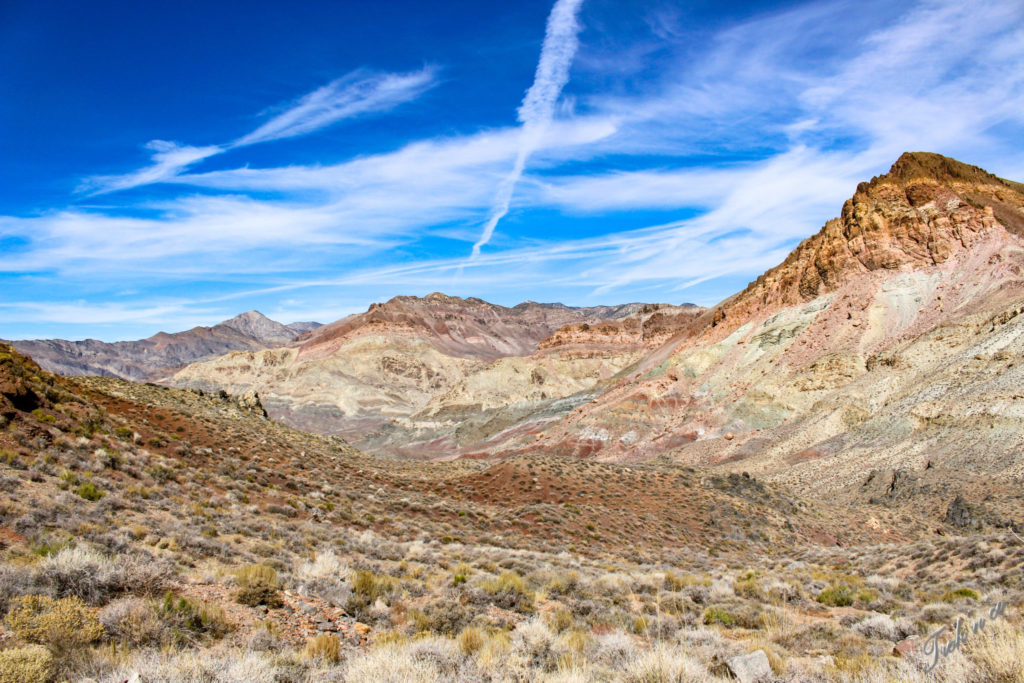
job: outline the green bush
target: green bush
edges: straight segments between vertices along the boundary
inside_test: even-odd
[[[736,616],[722,609],[714,607],[707,608],[703,615],[703,623],[707,625],[716,624],[720,624],[727,627],[731,627],[736,625],[737,620]]]
[[[91,482],[87,482],[78,486],[76,490],[77,495],[86,500],[93,502],[98,501],[106,495],[105,491],[97,487]]]
[[[819,603],[835,607],[843,607],[852,605],[854,601],[854,597],[850,588],[845,585],[837,585],[826,588],[820,593],[816,599]]]
[[[963,587],[957,589],[948,591],[943,595],[942,600],[949,603],[953,603],[962,599],[979,600],[980,596],[979,592],[970,588]]]
[[[53,655],[46,648],[39,645],[28,646],[0,651],[0,683],[24,683],[30,681],[43,683],[52,680],[55,667]]]
[[[250,606],[265,605],[271,608],[280,607],[283,603],[276,571],[271,567],[260,564],[254,564],[239,569],[236,573],[236,580],[240,589],[236,592],[236,599],[239,603]]]

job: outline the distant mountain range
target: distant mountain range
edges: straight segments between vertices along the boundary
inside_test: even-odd
[[[81,341],[53,340],[27,340],[10,342],[16,349],[30,356],[45,369],[63,375],[91,375],[110,376],[137,381],[160,379],[191,363],[215,357],[234,350],[253,350],[286,344],[321,325],[315,322],[300,322],[284,325],[268,318],[257,311],[249,311],[211,327],[196,327],[186,331],[170,334],[163,331],[144,340],[109,343],[91,339]]]

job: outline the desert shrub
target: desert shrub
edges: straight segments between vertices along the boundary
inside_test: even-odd
[[[159,606],[159,614],[164,621],[171,626],[174,637],[180,641],[193,641],[200,637],[220,638],[229,632],[231,628],[221,607],[200,601],[176,596],[168,590]]]
[[[736,594],[742,597],[755,600],[759,600],[763,598],[763,591],[757,578],[756,575],[751,574],[738,579],[734,583],[734,590]]]
[[[77,495],[88,501],[94,502],[99,500],[106,495],[105,491],[97,487],[91,482],[86,482],[79,485],[76,490]]]
[[[888,615],[878,614],[866,618],[853,626],[853,630],[861,635],[870,638],[893,641],[899,640],[901,635],[894,621]]]
[[[852,605],[854,601],[854,597],[851,588],[845,585],[833,585],[822,590],[816,599],[819,603],[835,607],[843,607]]]
[[[257,625],[248,638],[246,644],[247,649],[258,652],[267,652],[278,653],[284,650],[286,646],[285,642],[280,636],[274,622],[266,621]]]
[[[166,563],[135,555],[121,555],[111,558],[84,546],[65,548],[40,562],[35,580],[38,586],[46,589],[56,597],[76,596],[93,605],[104,604],[117,594],[130,591],[148,595],[158,595],[165,587],[172,570]]]
[[[365,618],[371,616],[367,610],[378,600],[386,597],[397,588],[398,583],[394,578],[386,575],[380,575],[368,570],[361,570],[351,573],[351,586],[352,594],[346,605],[346,609],[355,616]]]
[[[559,574],[553,577],[545,586],[545,590],[552,595],[571,595],[576,593],[580,583],[580,576],[578,572],[574,571],[570,571],[563,574]]]
[[[30,568],[4,564],[0,564],[0,614],[6,614],[10,607],[10,602],[16,598],[36,592],[33,574]]]
[[[91,644],[103,636],[103,628],[94,611],[77,597],[69,597],[56,600],[47,596],[31,595],[19,599],[4,621],[13,633],[23,641],[46,646],[56,653],[63,653]]]
[[[243,567],[236,572],[235,578],[239,587],[235,595],[236,600],[241,604],[249,606],[265,605],[271,608],[280,607],[283,603],[276,571],[271,567],[261,564],[254,564]]]
[[[446,593],[438,599],[425,604],[421,609],[409,611],[409,616],[417,631],[449,635],[455,635],[472,622],[477,612],[469,605],[458,602],[456,597]]]
[[[113,639],[129,647],[158,646],[168,638],[168,627],[151,604],[137,598],[126,598],[111,603],[101,610],[98,617],[106,632]]]
[[[494,579],[486,579],[479,584],[480,588],[487,593],[493,596],[495,604],[500,607],[526,613],[533,611],[533,595],[523,578],[513,571],[506,571]]]
[[[683,574],[679,575],[675,574],[671,571],[664,572],[664,589],[676,592],[692,586],[711,586],[711,579],[705,576],[697,576],[689,574]]]
[[[313,561],[306,562],[299,566],[295,573],[295,579],[303,593],[315,595],[337,606],[344,606],[352,596],[352,589],[347,581],[352,573],[349,567],[330,549],[325,552],[319,553]]]
[[[963,599],[967,599],[975,601],[979,600],[980,596],[979,592],[970,588],[962,587],[957,589],[948,591],[941,598],[944,602],[953,603]]]
[[[355,594],[370,601],[374,601],[379,598],[385,597],[395,586],[395,581],[392,577],[384,575],[378,575],[371,571],[365,570],[358,570],[352,576],[352,589]]]
[[[340,643],[337,637],[332,634],[323,633],[316,636],[308,640],[303,651],[303,657],[310,660],[318,660],[326,663],[335,664],[339,662],[340,658]]]
[[[728,627],[732,627],[736,625],[738,620],[737,616],[719,607],[708,607],[703,614],[703,623],[707,625],[718,624]]]
[[[563,606],[558,608],[546,614],[548,626],[558,634],[568,629],[573,623],[573,616],[571,612]]]
[[[51,680],[55,671],[55,664],[53,656],[48,649],[39,645],[30,645],[25,647],[15,648],[0,651],[0,683],[20,683],[33,682],[44,683]]]
[[[547,671],[553,669],[557,662],[557,656],[553,649],[555,639],[554,635],[544,622],[539,619],[535,618],[518,624],[512,635],[512,650],[525,660],[531,668],[543,671]]]

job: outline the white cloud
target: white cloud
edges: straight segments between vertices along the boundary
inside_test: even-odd
[[[153,151],[151,158],[153,164],[137,171],[122,175],[96,176],[86,179],[79,187],[79,191],[109,192],[161,182],[169,180],[186,168],[202,160],[223,152],[223,148],[218,146],[195,147],[189,146],[182,146],[177,143],[160,140],[153,140],[146,144],[145,148]]]
[[[231,146],[238,147],[304,135],[343,120],[370,113],[384,112],[418,97],[437,83],[437,70],[433,67],[426,67],[419,71],[408,73],[365,74],[355,72],[332,82],[302,97],[279,114],[250,133],[236,140]]]
[[[317,89],[285,107],[283,111],[253,131],[228,144],[202,147],[183,146],[177,143],[160,140],[152,140],[145,147],[153,151],[151,166],[124,175],[96,176],[85,179],[79,189],[99,194],[169,181],[188,167],[207,158],[236,148],[305,135],[344,120],[368,114],[385,112],[416,98],[437,84],[437,68],[426,67],[416,72],[374,74],[357,71]]]

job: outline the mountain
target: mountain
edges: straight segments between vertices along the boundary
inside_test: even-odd
[[[380,451],[420,451],[420,457],[438,455],[408,443],[445,434],[458,413],[515,404],[533,403],[531,396],[547,403],[590,388],[601,378],[611,376],[637,357],[645,342],[640,336],[611,351],[561,349],[556,353],[538,351],[541,342],[568,325],[586,326],[590,334],[606,325],[614,326],[633,317],[697,309],[644,304],[574,308],[558,304],[527,302],[508,308],[474,298],[464,299],[434,293],[424,297],[397,297],[309,333],[292,346],[260,351],[240,351],[191,365],[175,374],[172,381],[177,386],[238,392],[258,390],[269,413],[293,426],[342,436]]]
[[[741,292],[700,315],[684,332],[643,358],[594,397],[557,415],[532,416],[543,428],[530,428],[526,419],[478,444],[475,451],[488,455],[537,452],[630,461],[664,455],[691,464],[737,468],[817,494],[889,502],[920,498],[940,517],[955,495],[967,492],[1014,517],[1020,517],[1019,477],[1024,441],[1024,265],[1024,186],[935,154],[904,154],[887,174],[860,185],[839,216]]]
[[[292,348],[237,353],[184,368],[172,381],[182,386],[259,391],[271,416],[301,428],[340,434],[365,450],[414,458],[489,457],[538,452],[632,462],[666,454],[689,464],[737,467],[807,490],[872,499],[877,481],[898,479],[928,493],[937,514],[954,493],[978,491],[982,481],[1008,483],[1018,463],[1022,434],[1017,417],[1022,408],[1013,381],[1020,369],[1020,311],[1024,310],[1024,186],[940,155],[919,152],[902,155],[886,174],[859,185],[838,216],[745,289],[712,308],[631,305],[623,308],[575,309],[526,303],[512,309],[435,294],[423,299],[402,296],[314,332]]]
[[[82,341],[52,340],[27,340],[10,342],[13,347],[30,356],[45,369],[64,375],[92,375],[109,376],[138,381],[159,379],[192,362],[221,355],[234,350],[253,350],[286,344],[308,331],[319,327],[319,323],[296,323],[286,326],[271,320],[257,311],[250,311],[211,327],[196,327],[187,331],[170,334],[161,332],[145,340],[110,343],[92,339]]]

